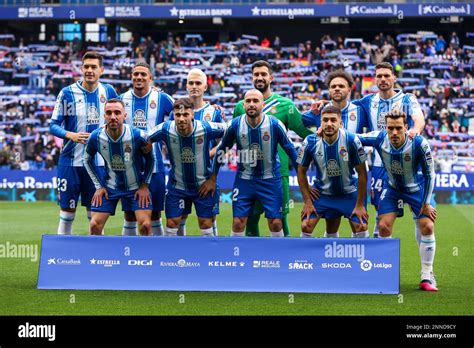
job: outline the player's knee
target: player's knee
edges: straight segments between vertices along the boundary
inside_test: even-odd
[[[356,233],[363,232],[367,231],[368,229],[368,228],[367,224],[354,224],[355,231]]]
[[[281,231],[283,227],[281,219],[271,219],[269,222],[269,226],[271,231],[273,232],[277,232]]]
[[[212,228],[212,219],[210,218],[208,219],[199,219],[199,225],[200,229],[207,229]]]
[[[379,235],[381,235],[383,237],[389,237],[392,233],[392,228],[391,224],[384,220],[380,220],[379,223]]]
[[[234,218],[233,223],[233,230],[237,232],[238,231],[243,231],[245,228],[245,220],[240,218]]]
[[[434,223],[429,219],[423,219],[419,221],[420,229],[422,235],[430,235],[434,234]]]
[[[140,234],[143,235],[151,235],[151,222],[149,220],[145,220],[139,225],[140,227]]]
[[[306,219],[302,221],[302,227],[301,225],[302,232],[307,233],[312,233],[314,229],[314,222],[310,219]]]
[[[181,220],[180,218],[170,218],[168,219],[167,220],[167,224],[166,224],[168,228],[179,228],[179,224]]]
[[[100,235],[102,234],[103,224],[94,219],[93,218],[90,223],[90,234],[93,235]]]

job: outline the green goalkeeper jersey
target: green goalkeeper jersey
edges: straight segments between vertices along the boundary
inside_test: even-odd
[[[292,130],[302,138],[304,138],[313,133],[304,126],[302,120],[302,116],[292,100],[274,93],[264,101],[264,105],[263,112],[277,118],[284,124],[286,128]],[[287,155],[280,145],[278,148],[278,153],[281,167],[280,172],[282,176],[289,176],[289,160]],[[233,118],[246,114],[243,105],[243,99],[237,103],[234,109]]]

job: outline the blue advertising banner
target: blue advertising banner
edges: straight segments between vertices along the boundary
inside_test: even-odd
[[[43,235],[38,282],[38,289],[129,290],[229,291],[260,292],[354,293],[381,294],[399,294],[399,278],[400,246],[399,239],[382,240],[372,239],[243,238],[217,237],[128,237],[106,236],[65,236]]]
[[[0,19],[83,19],[96,18],[125,19],[143,18],[158,19],[211,18],[215,17],[232,18],[257,18],[261,17],[268,18],[286,17],[291,19],[295,18],[328,17],[334,16],[341,17],[400,17],[435,16],[439,17],[448,16],[472,16],[471,3],[441,3],[407,4],[361,3],[353,3],[349,4],[294,4],[274,5],[270,4],[248,5],[177,5],[150,5],[106,6],[19,6],[0,7]]]

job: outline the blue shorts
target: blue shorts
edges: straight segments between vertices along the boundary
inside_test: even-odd
[[[338,218],[342,216],[356,223],[361,223],[356,215],[351,216],[356,204],[357,198],[357,192],[353,192],[353,193],[341,195],[331,195],[321,194],[319,198],[312,203],[318,215],[311,214],[310,219],[319,218],[329,219]],[[366,202],[364,199],[364,206],[366,209]],[[367,224],[367,221],[363,222]]]
[[[79,196],[81,200],[81,205],[90,208],[92,198],[96,190],[94,185],[85,167],[64,166],[59,165],[57,169],[57,181],[58,203],[62,209],[74,209],[77,207]],[[96,167],[102,177],[105,172],[103,167]]]
[[[261,204],[265,213],[265,217],[268,219],[282,218],[282,208],[283,202],[282,183],[281,178],[259,179],[246,180],[236,176],[234,186],[232,197],[233,217],[248,217],[252,215],[255,201],[259,201]]]
[[[203,198],[199,197],[198,191],[186,191],[174,188],[175,187],[168,187],[165,203],[165,213],[167,218],[174,218],[182,216],[185,214],[190,214],[192,203],[194,203],[197,216],[201,218],[211,218],[219,213],[219,201],[220,195],[217,187],[213,197],[209,194]]]
[[[153,210],[158,211],[164,211],[164,204],[166,191],[165,184],[165,173],[153,173],[149,187],[149,188],[152,199]]]
[[[412,210],[414,215],[414,219],[419,219],[418,215],[420,212],[422,207],[423,193],[423,189],[413,193],[404,193],[394,189],[387,184],[385,184],[381,194],[378,212],[379,216],[383,214],[389,213],[398,212],[399,208],[399,200],[409,205]],[[425,215],[421,215],[420,218],[428,216]]]
[[[388,176],[385,167],[372,167],[371,172],[371,187],[370,191],[371,203],[378,211],[380,201],[380,197],[384,186],[388,181]],[[404,204],[402,200],[399,200],[397,204],[399,208],[398,213],[398,217],[404,217]],[[377,215],[381,215],[378,213],[377,211]]]
[[[145,208],[140,208],[139,205],[138,199],[135,199],[134,195],[137,190],[129,191],[117,191],[106,187],[109,198],[110,199],[106,199],[104,195],[103,200],[101,207],[91,207],[91,212],[97,212],[110,213],[111,215],[115,215],[115,212],[118,201],[121,199],[122,211],[153,210],[152,204],[150,204]]]

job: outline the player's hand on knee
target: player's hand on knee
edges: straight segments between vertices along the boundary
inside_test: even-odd
[[[307,204],[306,202],[301,213],[301,218],[302,220],[309,219],[312,214],[317,215],[316,209],[315,209],[313,204],[308,202]]]
[[[311,198],[313,201],[316,200],[318,200],[320,197],[320,191],[317,189],[313,187],[310,187],[309,189]]]
[[[92,199],[91,204],[94,207],[99,207],[102,205],[103,201],[102,200],[104,195],[107,200],[108,198],[108,194],[106,188],[102,187],[102,188],[97,189]]]
[[[429,204],[424,204],[418,216],[419,217],[422,215],[424,215],[434,222],[436,222],[435,221],[437,217],[437,210]]]
[[[362,224],[366,224],[368,221],[369,217],[367,212],[364,206],[359,206],[361,207],[356,206],[353,211],[351,215],[351,217],[355,215],[359,219],[359,223]]]
[[[204,182],[200,187],[198,193],[201,198],[205,197],[206,195],[210,193],[212,198],[214,196],[216,189],[216,183],[214,179],[210,178]]]
[[[136,200],[138,199],[140,208],[146,208],[151,204],[151,200],[150,193],[148,188],[148,184],[143,183],[140,187],[135,193],[134,198]]]

